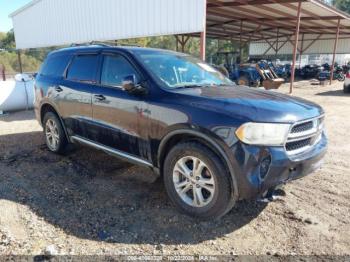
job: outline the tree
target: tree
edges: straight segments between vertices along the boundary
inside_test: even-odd
[[[15,47],[15,40],[14,33],[13,29],[9,31],[6,34],[1,32],[0,37],[0,48],[7,49],[14,49]]]
[[[334,0],[333,5],[337,8],[343,11],[348,13],[349,15],[350,13],[350,0]]]

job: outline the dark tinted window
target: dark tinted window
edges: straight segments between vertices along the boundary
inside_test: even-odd
[[[67,79],[77,81],[91,82],[95,81],[95,78],[98,61],[98,56],[96,55],[79,55],[74,58],[68,70],[67,77]]]
[[[45,62],[41,70],[40,74],[46,76],[62,76],[67,65],[70,59],[70,56],[66,55],[57,55],[55,56],[50,56]]]
[[[138,76],[135,70],[132,66],[124,57],[117,55],[114,56],[104,56],[101,78],[101,84],[111,86],[119,86],[121,85],[123,80],[126,76],[135,75],[138,80]]]

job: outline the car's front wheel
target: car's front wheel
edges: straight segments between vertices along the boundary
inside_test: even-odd
[[[50,151],[60,154],[64,153],[68,143],[66,136],[61,123],[57,116],[57,115],[52,112],[49,112],[45,114],[43,122],[44,131],[46,142],[46,144]]]
[[[164,181],[167,192],[170,198],[175,205],[186,214],[203,219],[215,219],[221,217],[233,207],[234,203],[230,174],[217,155],[206,147],[198,143],[192,142],[188,143],[182,143],[177,145],[171,149],[166,158],[164,164]]]

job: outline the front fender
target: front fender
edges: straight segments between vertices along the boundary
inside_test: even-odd
[[[173,130],[166,134],[161,141],[158,150],[157,158],[158,162],[158,167],[162,167],[160,162],[164,153],[164,148],[165,150],[167,144],[174,136],[183,135],[190,135],[199,139],[206,142],[214,151],[218,153],[220,158],[224,160],[224,162],[228,168],[231,176],[231,183],[233,190],[234,188],[232,197],[237,200],[239,195],[237,179],[235,175],[234,168],[228,154],[229,149],[225,143],[219,137],[207,130],[203,130],[201,129],[197,130],[193,128],[192,129],[188,128],[187,129],[181,128],[183,129],[179,129]]]

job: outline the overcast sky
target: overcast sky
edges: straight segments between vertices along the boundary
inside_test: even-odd
[[[11,13],[21,7],[30,2],[30,0],[0,0],[0,32],[5,32],[9,31],[12,27],[12,22],[10,18],[8,17],[10,13]]]

